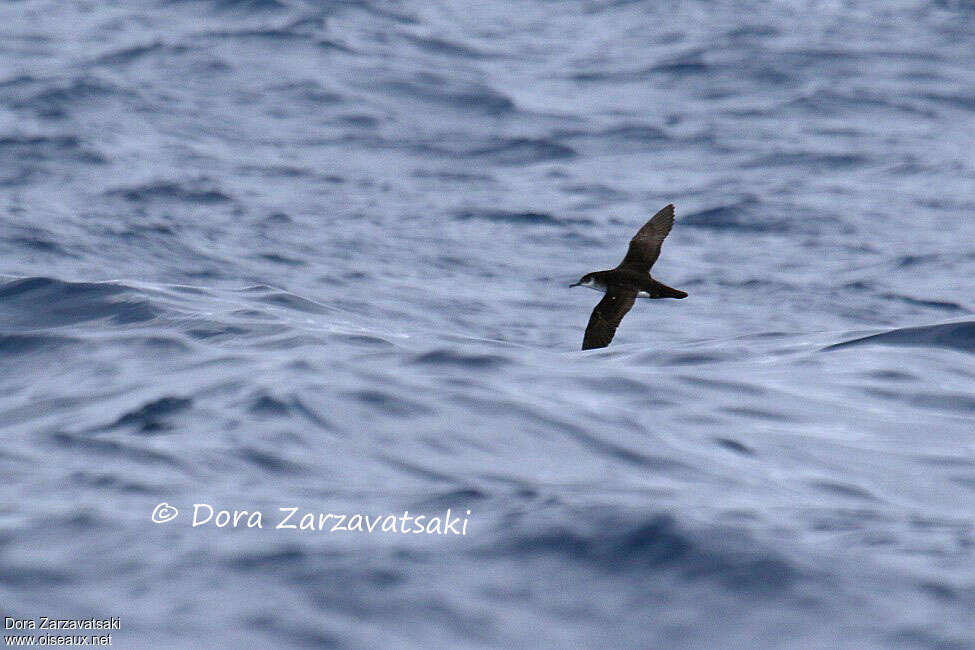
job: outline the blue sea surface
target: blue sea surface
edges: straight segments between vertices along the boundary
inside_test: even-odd
[[[415,1],[349,0],[23,0],[0,3],[0,616],[16,619],[120,617],[112,645],[125,648],[797,648],[960,649],[975,647],[975,8],[970,0]],[[671,201],[678,218],[652,273],[689,294],[687,300],[638,301],[606,350],[578,351],[597,293],[567,286],[587,272],[616,266],[636,228]],[[465,517],[466,535],[276,529],[284,507],[307,513]],[[197,503],[264,514],[263,528],[191,524]],[[177,520],[154,524],[151,513],[163,502],[180,511]]]

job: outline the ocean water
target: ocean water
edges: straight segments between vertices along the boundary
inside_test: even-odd
[[[0,4],[0,557],[0,615],[14,619],[119,617],[112,645],[127,648],[277,647],[975,648],[975,154],[975,6],[967,0],[674,1],[89,0],[25,0]],[[690,294],[685,301],[638,301],[607,350],[578,351],[597,293],[567,287],[584,273],[618,264],[631,234],[656,210],[672,201],[678,215],[653,276]],[[303,514],[464,516],[466,535],[278,528],[284,507]],[[263,527],[192,525],[194,504],[262,514]],[[179,511],[176,520],[154,524],[152,514],[162,502]]]

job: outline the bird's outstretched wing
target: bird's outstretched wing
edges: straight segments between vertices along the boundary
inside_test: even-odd
[[[674,206],[669,204],[652,217],[636,234],[631,241],[626,256],[617,268],[627,268],[644,273],[648,272],[659,256],[662,243],[672,228],[674,221]]]
[[[585,333],[582,348],[584,350],[606,347],[612,340],[619,324],[625,315],[635,303],[638,293],[637,289],[611,287],[594,309]]]

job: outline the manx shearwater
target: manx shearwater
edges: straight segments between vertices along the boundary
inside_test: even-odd
[[[689,294],[663,284],[652,278],[649,272],[660,254],[662,243],[672,228],[674,221],[674,206],[669,204],[653,216],[636,234],[630,242],[628,251],[622,262],[615,269],[588,273],[571,286],[585,286],[606,293],[594,309],[585,332],[582,346],[583,350],[606,347],[611,342],[622,319],[635,303],[637,297],[655,298],[685,298]]]

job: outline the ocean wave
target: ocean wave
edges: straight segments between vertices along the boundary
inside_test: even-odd
[[[96,149],[90,146],[77,136],[69,134],[31,135],[15,134],[0,135],[0,160],[12,166],[30,169],[25,164],[45,162],[59,163],[68,160],[83,164],[104,165],[109,160]]]
[[[172,430],[173,425],[168,421],[175,415],[192,407],[193,399],[188,397],[165,396],[150,401],[122,415],[110,425],[106,425],[106,429],[131,428],[143,434],[156,433]]]
[[[381,88],[391,93],[408,95],[419,99],[436,102],[455,108],[480,112],[493,116],[499,116],[516,110],[516,105],[510,97],[482,83],[474,82],[460,83],[437,73],[418,73],[407,79],[392,79],[383,83]]]
[[[469,158],[500,165],[525,165],[556,160],[565,160],[577,155],[574,149],[556,141],[545,138],[519,138],[496,138],[483,142],[466,143],[462,146],[456,147],[442,143],[426,145],[424,148],[434,153],[460,158]]]
[[[911,347],[931,347],[968,352],[975,352],[975,321],[961,321],[956,322],[914,327],[896,328],[884,332],[837,343],[827,347],[826,349],[840,349],[848,347],[875,344]]]
[[[673,515],[659,513],[635,520],[607,517],[595,517],[582,513],[565,518],[566,522],[534,530],[526,522],[516,531],[504,533],[494,550],[485,550],[486,554],[545,555],[562,555],[575,561],[589,563],[602,571],[636,573],[650,575],[672,571],[685,580],[711,580],[727,589],[756,595],[763,594],[770,595],[794,588],[806,578],[805,571],[771,549],[762,549],[743,532],[731,529],[695,530],[681,526]]]
[[[119,66],[126,66],[151,56],[160,55],[168,56],[173,55],[185,55],[192,49],[185,45],[166,43],[158,39],[152,42],[140,45],[133,45],[110,51],[97,57],[94,61],[94,65]]]
[[[162,312],[147,299],[124,285],[110,283],[66,282],[50,278],[36,277],[10,281],[0,285],[0,325],[21,329],[43,329],[70,325],[97,320],[106,320],[119,325],[145,323],[159,316]]]
[[[173,200],[193,203],[212,204],[232,201],[232,197],[212,186],[212,182],[208,179],[198,179],[190,182],[162,181],[156,181],[134,187],[116,188],[107,192],[107,196],[116,196],[135,203],[147,203],[153,201],[169,201]]]

